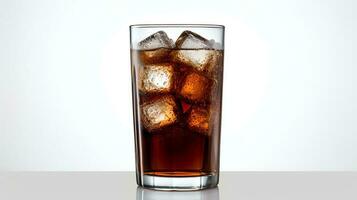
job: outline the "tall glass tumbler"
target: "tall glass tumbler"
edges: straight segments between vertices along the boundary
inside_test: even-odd
[[[224,25],[166,25],[153,24],[149,25],[130,25],[132,89],[135,141],[137,185],[160,190],[197,190],[217,186],[219,177],[219,163],[223,70],[224,36]]]

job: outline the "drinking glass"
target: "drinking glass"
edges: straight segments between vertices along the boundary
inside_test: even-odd
[[[223,76],[224,32],[224,26],[220,25],[176,24],[144,24],[130,26],[132,92],[135,144],[137,185],[159,190],[196,190],[214,187],[218,184],[219,176],[220,138]]]

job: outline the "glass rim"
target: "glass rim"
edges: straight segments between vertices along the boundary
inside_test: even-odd
[[[224,29],[225,27],[224,25],[218,24],[133,24],[129,26],[131,28],[129,29],[136,28],[217,28]]]

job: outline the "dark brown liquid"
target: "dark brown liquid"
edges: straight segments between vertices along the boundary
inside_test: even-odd
[[[135,138],[137,167],[139,171],[147,175],[168,176],[196,176],[212,174],[218,172],[219,164],[219,149],[222,83],[223,69],[223,51],[219,50],[208,50],[215,54],[215,59],[210,60],[205,69],[200,69],[193,67],[189,63],[185,63],[175,58],[179,51],[191,51],[193,50],[171,49],[159,49],[155,50],[132,50],[132,64],[134,116]],[[145,66],[150,65],[161,64],[164,63],[173,66],[173,80],[169,90],[162,91],[145,91],[142,87],[140,70]],[[167,97],[173,100],[175,105],[172,112],[175,112],[175,119],[164,124],[163,126],[159,125],[152,126],[144,120],[145,114],[143,111],[146,105],[155,102],[159,99],[164,99]]]

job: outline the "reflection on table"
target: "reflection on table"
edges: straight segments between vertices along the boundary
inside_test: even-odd
[[[141,187],[137,187],[136,196],[136,200],[189,200],[219,200],[219,191],[218,187],[210,189],[195,191],[175,192],[177,191],[158,191],[147,189],[145,189]]]

